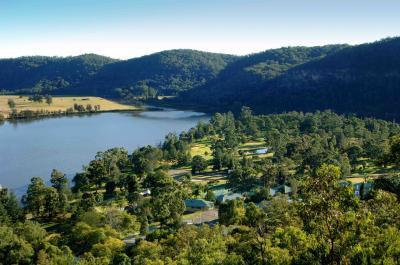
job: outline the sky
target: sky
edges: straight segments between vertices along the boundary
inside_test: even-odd
[[[388,37],[400,36],[400,0],[236,0],[0,0],[0,58],[6,58],[30,55],[67,56],[89,53],[95,53],[120,59],[136,57],[164,50],[186,48],[207,51],[242,55],[285,46],[310,46],[341,43],[356,44],[373,41]]]

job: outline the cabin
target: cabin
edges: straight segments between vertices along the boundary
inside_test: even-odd
[[[213,202],[207,201],[203,199],[188,199],[184,201],[186,207],[186,211],[191,212],[206,210],[214,208],[214,206]]]

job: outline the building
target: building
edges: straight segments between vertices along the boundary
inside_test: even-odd
[[[267,154],[269,150],[268,148],[261,148],[263,149],[259,149],[254,152],[259,155],[263,154]]]
[[[231,193],[222,194],[216,197],[217,202],[220,203],[226,202],[232,200],[238,199],[242,199],[244,197],[243,194],[239,193],[235,193],[229,192]]]
[[[213,202],[207,201],[203,199],[188,199],[184,201],[186,207],[186,211],[191,212],[193,212],[203,210],[207,210],[213,208],[214,208],[214,206]]]
[[[286,185],[280,185],[273,188],[271,188],[270,187],[269,192],[271,196],[275,196],[278,193],[289,195],[293,194],[292,193],[292,188]]]
[[[372,182],[365,182],[353,183],[346,181],[341,181],[340,184],[345,187],[345,186],[352,185],[352,186],[354,190],[354,194],[355,196],[363,198],[371,192],[373,184]]]
[[[152,195],[151,194],[151,193],[150,189],[147,189],[145,190],[141,192],[140,191],[140,195],[144,196],[144,197]]]

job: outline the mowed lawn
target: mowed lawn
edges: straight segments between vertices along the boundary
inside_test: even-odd
[[[5,95],[0,97],[0,111],[6,118],[10,114],[11,110],[8,104],[8,99],[13,99],[15,103],[17,112],[25,110],[40,111],[40,110],[53,111],[65,111],[69,108],[73,107],[75,103],[86,107],[90,103],[93,107],[96,105],[100,105],[100,111],[125,110],[135,110],[139,107],[121,104],[113,101],[98,97],[53,97],[52,102],[49,106],[44,99],[42,103],[37,102],[29,101],[27,96],[17,96]]]

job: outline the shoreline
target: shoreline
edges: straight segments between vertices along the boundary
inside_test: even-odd
[[[52,102],[47,105],[41,102],[30,101],[27,96],[9,95],[7,96],[0,96],[0,122],[43,118],[68,116],[84,114],[88,114],[112,112],[125,112],[129,111],[133,112],[149,110],[146,106],[139,104],[135,104],[126,102],[122,102],[114,99],[110,99],[94,96],[81,97],[69,96],[55,96],[52,98]],[[14,102],[14,107],[7,106],[6,100]]]
[[[139,108],[135,109],[123,109],[107,110],[91,111],[73,112],[67,113],[69,112],[57,113],[52,113],[46,114],[30,117],[23,116],[19,117],[7,117],[2,121],[0,121],[0,123],[3,122],[9,122],[23,120],[32,120],[48,118],[57,117],[73,116],[84,115],[107,113],[116,112],[136,112],[145,111],[149,111],[152,109],[142,108]]]

